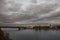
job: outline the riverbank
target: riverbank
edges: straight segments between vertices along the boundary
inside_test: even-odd
[[[10,37],[9,33],[5,32],[1,29],[0,30],[0,40],[13,40],[11,39],[10,38],[9,35]]]

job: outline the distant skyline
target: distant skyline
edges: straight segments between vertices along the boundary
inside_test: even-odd
[[[60,0],[0,0],[0,25],[2,22],[2,24],[6,23],[7,25],[7,23],[14,24],[25,24],[38,23],[53,23],[60,24]]]

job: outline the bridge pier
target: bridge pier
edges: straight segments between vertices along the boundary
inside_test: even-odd
[[[21,30],[21,28],[18,28],[18,30]]]

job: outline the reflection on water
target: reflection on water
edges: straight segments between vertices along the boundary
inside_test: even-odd
[[[21,31],[15,30],[3,30],[6,32],[10,33],[10,37],[14,40],[60,40],[60,30],[19,30]]]

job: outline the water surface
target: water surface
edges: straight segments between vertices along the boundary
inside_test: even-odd
[[[60,30],[30,30],[26,29],[28,30],[18,30],[20,31],[16,30],[4,30],[4,31],[9,33],[10,34],[10,38],[12,38],[14,40],[60,40]]]

